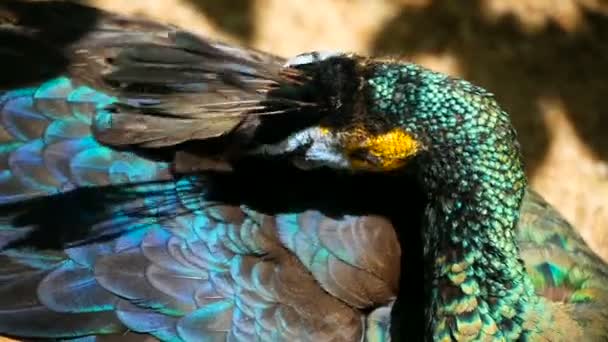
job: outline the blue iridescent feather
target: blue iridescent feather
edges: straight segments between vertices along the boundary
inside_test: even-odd
[[[106,110],[115,98],[86,86],[76,85],[68,77],[58,77],[31,88],[11,90],[1,94],[2,145],[5,164],[0,182],[0,209],[5,213],[0,231],[1,259],[8,264],[0,273],[1,294],[5,297],[20,287],[29,291],[5,304],[0,301],[0,332],[21,336],[66,338],[80,336],[82,341],[95,341],[100,336],[114,333],[132,338],[141,332],[165,341],[194,341],[223,339],[230,336],[236,340],[249,341],[252,337],[281,339],[308,336],[331,337],[333,325],[347,327],[346,334],[361,335],[361,314],[355,307],[371,306],[390,299],[396,279],[375,278],[371,265],[361,253],[366,249],[348,251],[344,242],[330,241],[341,235],[353,237],[358,223],[365,225],[364,219],[355,217],[335,222],[328,236],[312,239],[322,224],[332,226],[333,221],[318,213],[290,213],[273,217],[242,207],[207,201],[201,177],[172,175],[169,162],[146,158],[136,153],[114,149],[99,142],[93,134],[93,126],[109,124],[113,115]],[[361,294],[350,294],[343,285],[354,279],[364,281],[376,279],[371,288],[383,288],[380,297],[360,288]],[[315,314],[316,307],[292,309],[308,302],[311,296],[319,299],[328,310],[334,310],[336,315],[329,324]],[[385,232],[369,233],[376,236],[394,236],[389,224],[373,225]],[[54,325],[28,325],[23,323],[35,319],[56,321]],[[35,241],[43,243],[38,250],[28,246]],[[326,290],[320,288],[313,276],[319,279]],[[334,295],[350,303],[351,307],[336,299]],[[302,287],[304,296],[294,286]],[[51,244],[56,239],[60,245]]]

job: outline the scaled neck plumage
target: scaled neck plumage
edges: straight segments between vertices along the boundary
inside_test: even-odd
[[[541,336],[548,322],[554,322],[554,314],[549,303],[537,296],[520,257],[516,239],[516,229],[520,209],[527,185],[516,135],[508,116],[498,105],[492,94],[465,81],[451,78],[413,64],[380,64],[372,70],[370,80],[370,98],[379,105],[370,107],[386,116],[396,115],[403,130],[411,133],[423,148],[418,160],[422,182],[428,193],[429,202],[424,217],[425,257],[427,264],[429,299],[427,316],[429,333],[438,341],[467,340],[516,340],[523,337]]]

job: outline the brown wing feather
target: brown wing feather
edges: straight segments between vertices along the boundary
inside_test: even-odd
[[[36,58],[29,56],[43,50],[46,59],[38,62],[32,61],[30,65],[53,66],[51,72],[68,75],[76,85],[84,84],[117,97],[107,110],[107,115],[98,121],[94,131],[97,139],[106,144],[116,146],[130,145],[151,148],[171,146],[188,141],[219,137],[236,129],[247,131],[257,124],[259,116],[292,112],[303,105],[301,101],[269,95],[272,90],[286,85],[299,83],[297,72],[283,67],[285,60],[280,57],[252,49],[233,46],[188,32],[175,27],[141,19],[126,17],[74,4],[55,2],[37,6],[33,12],[32,3],[11,0],[0,5],[3,21],[11,24],[4,24],[1,33],[14,40],[10,53],[0,52],[3,65],[23,64],[21,57]],[[71,16],[89,18],[70,20],[60,19],[62,9]],[[41,71],[38,80],[48,79],[51,75]],[[13,78],[23,80],[28,76],[21,74]],[[66,32],[78,32],[70,36]]]

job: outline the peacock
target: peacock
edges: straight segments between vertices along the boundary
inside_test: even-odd
[[[172,25],[111,13],[73,2],[4,0],[0,5],[0,300],[0,335],[22,340],[127,341],[376,341],[426,340],[441,341],[608,341],[608,268],[560,214],[527,184],[515,129],[492,93],[470,82],[405,61],[340,52],[308,52],[289,58],[204,37]]]

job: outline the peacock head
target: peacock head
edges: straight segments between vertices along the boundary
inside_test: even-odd
[[[327,167],[339,169],[375,171],[390,171],[402,168],[414,159],[422,159],[429,175],[439,170],[453,174],[476,168],[470,163],[479,162],[488,162],[489,167],[500,171],[502,164],[513,164],[509,168],[520,168],[519,151],[515,132],[506,113],[498,105],[491,93],[466,81],[433,71],[417,64],[398,61],[363,57],[353,54],[334,52],[316,52],[300,55],[287,62],[286,67],[299,69],[311,75],[312,82],[327,113],[318,125],[296,132],[276,147],[275,151],[296,151],[296,165],[305,168]]]

